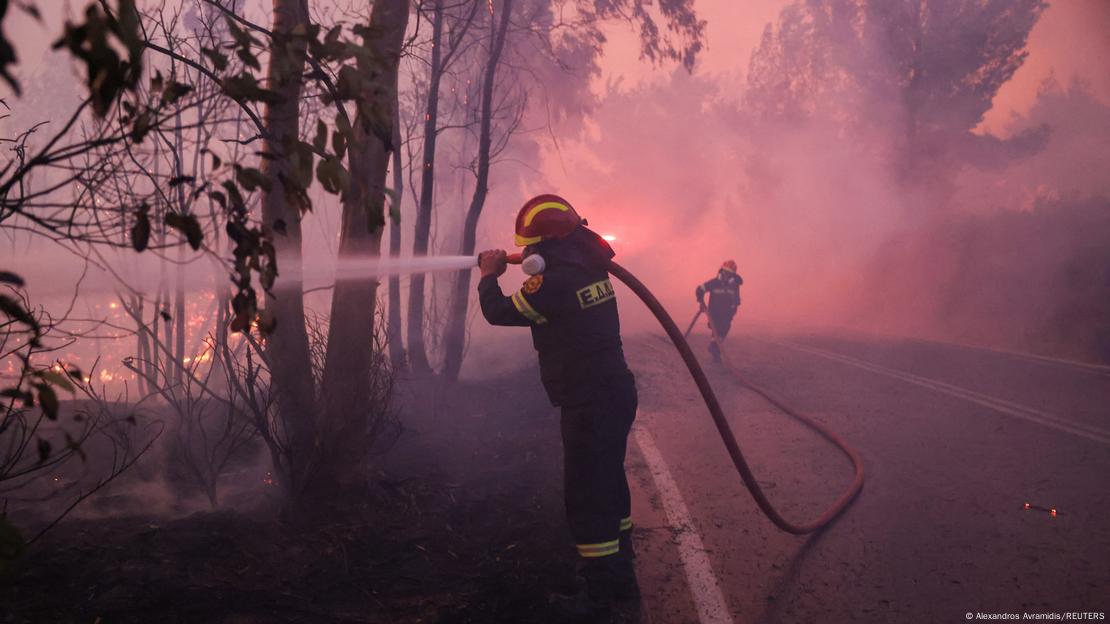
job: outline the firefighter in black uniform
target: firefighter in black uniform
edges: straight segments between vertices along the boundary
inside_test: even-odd
[[[630,493],[624,467],[627,439],[638,406],[635,381],[624,360],[615,293],[606,268],[614,253],[608,243],[589,229],[567,201],[555,195],[541,195],[525,203],[516,220],[516,244],[524,248],[524,256],[541,255],[543,266],[510,296],[505,296],[496,280],[506,269],[506,252],[499,250],[483,251],[478,258],[482,276],[477,289],[483,316],[493,325],[530,327],[539,359],[541,379],[552,404],[561,408],[566,513],[579,556],[577,570],[578,592],[556,598],[559,608],[576,616],[603,613],[618,604],[631,607],[640,596],[632,562]]]
[[[698,286],[696,290],[696,296],[701,310],[707,313],[711,330],[718,339],[723,340],[728,334],[733,319],[740,305],[740,287],[744,280],[738,275],[736,261],[728,260],[722,264],[717,276]],[[715,360],[720,360],[720,352],[716,339],[709,346],[709,350]],[[705,294],[709,292],[709,302],[707,307],[705,300]]]

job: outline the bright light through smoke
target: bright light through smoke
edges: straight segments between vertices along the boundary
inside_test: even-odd
[[[612,242],[614,241],[618,238],[614,235],[610,234],[605,234],[601,236],[605,241]]]

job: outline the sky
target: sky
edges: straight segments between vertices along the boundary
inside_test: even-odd
[[[1029,42],[1029,57],[1010,82],[1001,89],[980,129],[1002,133],[1013,115],[1025,113],[1033,103],[1040,85],[1051,76],[1065,84],[1075,79],[1085,81],[1102,101],[1110,104],[1110,72],[1103,61],[1110,57],[1110,0],[1057,0],[1051,3],[1032,33]],[[740,92],[749,59],[767,23],[774,22],[788,0],[698,0],[695,8],[707,24],[707,46],[698,63],[696,72],[718,78],[724,91]],[[654,67],[640,59],[637,35],[624,25],[615,25],[609,29],[609,40],[602,63],[602,74],[594,88],[600,96],[610,89],[628,88],[644,81],[663,79],[669,68]],[[34,22],[19,11],[12,11],[7,30],[21,57],[20,75],[36,74],[57,59],[48,49],[55,33]],[[60,17],[74,12],[83,3],[75,0],[52,0],[40,4],[48,24],[57,24]],[[253,11],[263,11],[260,0],[254,0],[247,5]]]
[[[1009,83],[1001,89],[981,128],[994,133],[1002,132],[1014,114],[1023,114],[1030,108],[1043,81],[1052,77],[1065,84],[1074,79],[1086,81],[1103,102],[1110,103],[1110,74],[1104,61],[1110,57],[1110,0],[1056,0],[1050,4],[1031,34],[1028,58]],[[708,46],[697,66],[697,72],[717,77],[724,86],[732,86],[737,93],[743,84],[749,59],[767,23],[777,21],[778,12],[790,2],[783,0],[697,0],[696,7],[699,15],[707,21]],[[611,30],[598,88],[601,93],[611,85],[617,88],[633,86],[639,82],[659,79],[666,74],[639,60],[637,36],[625,27],[615,26]]]

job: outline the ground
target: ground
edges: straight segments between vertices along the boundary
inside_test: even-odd
[[[786,334],[740,324],[726,347],[735,367],[779,399],[827,424],[861,453],[868,478],[858,500],[828,530],[808,537],[785,534],[766,521],[744,490],[690,379],[663,336],[639,335],[625,341],[642,400],[627,464],[634,493],[638,573],[645,592],[641,618],[646,624],[760,622],[962,622],[968,613],[1096,613],[1109,612],[1110,553],[1110,368],[921,341],[832,333]],[[349,516],[309,531],[286,528],[265,514],[221,511],[168,520],[142,517],[68,521],[32,550],[0,589],[1,622],[538,622],[553,622],[546,596],[566,583],[575,558],[562,510],[557,419],[530,365],[451,389],[411,386],[401,394],[409,429],[380,464],[374,495]],[[826,442],[771,406],[704,357],[703,362],[758,479],[782,513],[796,522],[814,517],[851,481],[851,466]],[[698,329],[694,349],[704,355],[707,342]],[[1054,517],[1036,506],[1058,509]]]
[[[668,622],[960,622],[967,613],[1108,613],[1110,577],[1110,455],[1110,368],[923,341],[841,334],[787,334],[741,326],[726,345],[733,364],[756,383],[796,409],[822,421],[861,453],[868,478],[857,501],[827,531],[807,537],[784,534],[764,518],[740,483],[691,382],[671,373],[679,364],[664,340],[633,342],[628,358],[636,363],[643,402],[638,425],[652,437],[679,490],[692,522],[679,528],[698,535],[723,600],[716,615],[712,593],[693,589],[701,604],[685,604]],[[789,520],[800,521],[815,517],[851,481],[851,466],[835,448],[736,383],[721,366],[708,365],[708,373],[751,466],[773,502]],[[636,448],[629,468],[643,480],[642,454]],[[679,542],[670,536],[656,543],[665,554]],[[705,354],[706,338],[696,333],[695,349]],[[1055,517],[1035,506],[1058,509]],[[666,610],[670,601],[647,610]]]
[[[573,568],[573,549],[563,520],[557,419],[541,393],[536,370],[527,368],[497,380],[427,393],[425,386],[403,385],[401,402],[424,417],[408,419],[408,429],[380,466],[373,496],[346,516],[310,529],[284,527],[267,510],[202,512],[173,520],[137,515],[107,519],[74,519],[62,524],[28,552],[15,572],[0,585],[1,622],[229,622],[496,622],[543,621],[548,592],[560,589]]]

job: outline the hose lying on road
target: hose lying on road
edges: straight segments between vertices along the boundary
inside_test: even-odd
[[[838,436],[823,425],[787,407],[762,389],[748,381],[733,368],[722,350],[722,362],[738,382],[754,391],[774,406],[816,431],[839,448],[852,462],[855,474],[852,484],[832,505],[813,521],[802,524],[794,524],[783,518],[768,500],[746,461],[716,396],[704,372],[681,331],[667,312],[646,286],[627,270],[614,262],[610,261],[609,272],[630,288],[648,307],[663,327],[682,357],[702,396],[733,462],[745,485],[761,510],[779,529],[794,534],[807,534],[818,530],[828,525],[845,510],[861,489],[864,479],[864,470],[859,455]],[[721,346],[715,334],[714,339]]]

